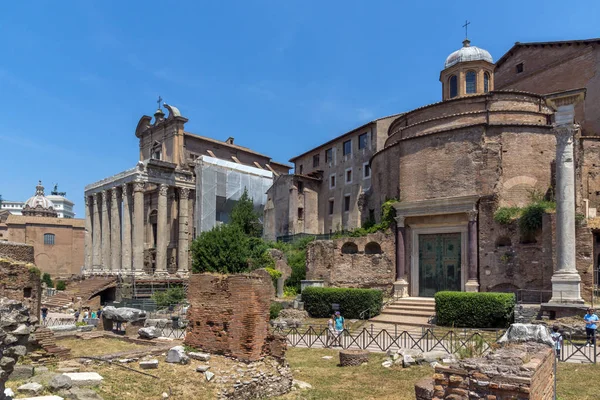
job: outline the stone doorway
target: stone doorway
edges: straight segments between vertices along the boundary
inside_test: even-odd
[[[419,297],[433,297],[436,292],[445,290],[460,291],[462,279],[461,268],[461,233],[441,233],[437,234],[419,234]]]

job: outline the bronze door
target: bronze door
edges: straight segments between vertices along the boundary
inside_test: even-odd
[[[433,297],[436,292],[446,290],[457,291],[461,291],[461,233],[448,233],[444,234],[419,234],[419,296],[424,297]]]

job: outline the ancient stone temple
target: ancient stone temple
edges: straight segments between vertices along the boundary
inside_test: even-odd
[[[518,44],[496,64],[488,51],[472,45],[467,38],[461,47],[446,58],[439,76],[442,89],[442,101],[372,122],[293,158],[295,174],[278,178],[270,190],[265,215],[266,234],[272,237],[306,233],[324,234],[379,221],[383,204],[392,199],[396,214],[394,255],[387,251],[385,256],[395,258],[395,276],[386,283],[402,296],[432,297],[439,290],[472,291],[510,291],[525,295],[536,290],[543,291],[543,301],[550,300],[553,283],[567,301],[581,301],[578,292],[581,280],[581,297],[589,301],[594,283],[592,278],[600,255],[599,236],[593,232],[600,224],[596,218],[600,188],[598,156],[600,150],[598,125],[600,108],[592,106],[600,91],[600,44],[599,40]],[[533,231],[527,232],[516,222],[500,222],[494,216],[501,208],[525,207],[541,199],[556,201],[558,214],[547,212]],[[335,257],[348,257],[342,253],[347,244],[329,246],[340,253],[319,262],[331,266],[323,278],[336,276],[330,285],[351,281],[353,272],[336,267]],[[566,126],[560,106],[569,98],[578,98],[571,105],[570,121]],[[557,249],[568,249],[568,259],[557,259]],[[570,155],[561,150],[563,142],[570,143]],[[566,207],[561,199],[574,200]],[[580,66],[588,72],[579,75]]]
[[[86,186],[85,191],[86,217],[85,274],[102,274],[183,278],[191,266],[189,250],[190,243],[198,233],[226,221],[232,206],[245,189],[254,194],[255,206],[262,208],[266,200],[265,190],[271,185],[273,177],[289,171],[288,167],[250,149],[237,145],[231,137],[224,142],[185,132],[184,126],[187,121],[176,107],[164,104],[169,114],[167,118],[160,107],[154,115],[154,122],[150,116],[142,116],[134,133],[139,139],[139,161],[135,167]]]

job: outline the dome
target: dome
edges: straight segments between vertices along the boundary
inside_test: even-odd
[[[57,216],[57,213],[54,209],[54,203],[45,196],[44,189],[40,180],[36,187],[36,191],[35,195],[27,200],[24,205],[22,215],[38,216]]]
[[[444,68],[448,68],[458,63],[462,62],[483,60],[493,64],[493,59],[490,53],[483,49],[479,48],[475,46],[470,46],[470,42],[467,38],[463,42],[463,47],[460,49],[450,54],[446,59]]]

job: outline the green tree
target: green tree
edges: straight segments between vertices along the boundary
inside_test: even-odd
[[[163,291],[153,293],[152,298],[156,303],[158,307],[162,308],[182,303],[186,299],[186,295],[183,287],[173,287]]]
[[[260,222],[260,215],[254,211],[254,207],[253,200],[249,197],[247,189],[244,187],[244,192],[233,208],[230,217],[230,224],[239,226],[246,235],[253,237],[261,237],[262,233],[262,226]]]
[[[54,286],[54,284],[49,273],[43,273],[42,278],[42,282],[45,282],[48,288],[53,288]]]
[[[215,227],[209,231],[202,232],[193,242],[191,248],[193,259],[192,266],[193,272],[199,273],[204,272],[237,273],[247,271],[249,268],[248,264],[249,254],[249,239],[238,225],[228,224]]]

